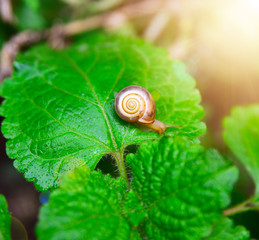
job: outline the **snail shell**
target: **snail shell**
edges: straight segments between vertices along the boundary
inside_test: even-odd
[[[121,90],[118,94],[115,99],[115,109],[118,115],[124,120],[128,122],[135,122],[143,124],[147,127],[155,131],[160,134],[162,133],[165,134],[165,130],[169,127],[182,127],[179,125],[167,125],[155,119],[155,112],[156,110],[154,101],[150,93],[145,89],[139,86],[132,85],[134,86],[129,86]]]
[[[129,86],[121,90],[116,97],[115,102],[115,109],[118,115],[124,120],[130,122],[136,122],[144,124],[152,124],[155,120],[155,104],[153,99],[151,95],[145,88],[138,86],[132,85],[134,86]]]

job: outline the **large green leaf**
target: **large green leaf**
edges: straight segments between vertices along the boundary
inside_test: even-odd
[[[181,138],[170,139],[164,138],[159,141],[152,141],[142,144],[136,156],[129,156],[128,160],[132,168],[133,180],[128,189],[122,178],[113,179],[109,176],[102,176],[100,172],[91,172],[84,166],[65,176],[60,187],[52,192],[49,203],[43,206],[40,212],[40,219],[37,229],[37,234],[40,240],[77,239],[138,239],[140,234],[142,239],[165,240],[171,239],[178,240],[195,240],[205,237],[218,235],[220,230],[215,230],[215,226],[222,218],[222,211],[230,202],[229,195],[237,176],[237,169],[227,162],[215,151],[206,151],[200,146]],[[228,226],[223,229],[227,235],[232,231]]]
[[[11,214],[8,212],[7,205],[5,198],[1,195],[0,196],[0,240],[11,240]]]
[[[126,193],[126,183],[120,178],[117,180],[113,179],[108,175],[104,178],[100,172],[92,172],[90,177],[90,170],[85,167],[76,169],[72,174],[67,175],[62,181],[61,187],[53,192],[50,198],[50,202],[43,206],[40,212],[40,220],[37,229],[37,233],[39,240],[72,240],[76,240],[83,239],[92,240],[96,239],[101,240],[131,240],[140,239],[137,231],[131,226],[127,220],[121,213],[121,203]]]
[[[205,151],[203,147],[191,143],[184,139],[172,139],[164,137],[160,142],[149,142],[142,144],[136,155],[129,155],[127,159],[132,169],[133,178],[132,187],[147,213],[148,218],[143,221],[144,230],[149,239],[154,239],[165,240],[169,239],[180,240],[196,240],[208,235],[211,230],[211,224],[217,222],[222,216],[221,210],[225,208],[230,202],[229,194],[237,177],[238,171],[234,166],[226,162],[216,151],[212,150]]]
[[[246,240],[250,239],[250,235],[248,231],[243,227],[242,226],[238,226],[234,227],[233,221],[227,218],[223,218],[221,221],[214,226],[211,233],[209,237],[203,238],[201,239],[204,240]]]
[[[200,121],[203,116],[203,110],[200,104],[200,95],[195,86],[195,81],[186,73],[183,65],[177,61],[169,60],[165,51],[147,44],[140,40],[123,38],[118,36],[106,37],[101,34],[93,34],[63,51],[54,51],[45,46],[36,47],[19,56],[15,64],[15,71],[12,77],[4,82],[0,91],[0,95],[6,98],[0,111],[6,118],[3,123],[2,130],[6,138],[11,139],[7,144],[8,155],[12,158],[17,159],[14,164],[18,170],[25,173],[25,177],[31,181],[35,180],[38,189],[46,189],[57,185],[58,180],[62,174],[68,170],[85,163],[93,169],[104,154],[121,155],[128,144],[139,144],[144,140],[160,137],[157,133],[147,132],[134,125],[121,120],[117,115],[114,108],[115,94],[128,85],[139,85],[145,87],[154,95],[157,111],[156,118],[168,124],[180,124],[183,128],[169,128],[165,134],[172,135],[178,134],[194,138],[203,134],[206,127]]]
[[[256,194],[259,195],[259,146],[258,148],[259,140],[259,105],[252,105],[245,107],[237,107],[233,109],[230,116],[224,119],[223,123],[224,127],[223,137],[228,146],[242,163],[252,177],[255,183],[256,187]]]

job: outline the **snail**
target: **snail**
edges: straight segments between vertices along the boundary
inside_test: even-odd
[[[167,125],[155,119],[155,114],[156,110],[155,105],[153,98],[149,92],[145,88],[138,86],[134,85],[126,87],[119,92],[115,99],[115,109],[120,118],[128,122],[134,122],[138,123],[143,124],[147,127],[154,130],[159,134],[164,133],[167,127],[178,127],[178,125]]]

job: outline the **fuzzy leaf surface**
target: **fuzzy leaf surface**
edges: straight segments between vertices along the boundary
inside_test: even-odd
[[[139,236],[136,230],[132,228],[128,221],[121,213],[121,203],[126,192],[126,184],[123,179],[113,179],[108,175],[104,177],[100,172],[92,172],[90,175],[90,169],[85,167],[81,167],[70,173],[63,178],[61,186],[51,194],[50,201],[41,208],[40,215],[40,219],[36,231],[39,240],[68,240],[72,239],[77,240],[81,239],[96,240],[108,240],[112,239],[117,240],[138,240]]]
[[[202,238],[202,240],[226,240],[248,240],[250,239],[250,235],[248,231],[242,226],[234,226],[233,221],[227,218],[223,218],[219,223],[214,226],[210,235],[211,236],[205,237],[207,238]]]
[[[229,195],[237,176],[237,169],[225,160],[216,152],[212,150],[206,151],[200,146],[182,137],[172,138],[163,137],[160,141],[152,141],[142,144],[136,156],[130,155],[127,159],[132,168],[133,180],[129,189],[121,178],[113,179],[108,175],[104,176],[99,172],[90,172],[90,168],[82,167],[77,169],[72,173],[67,174],[62,180],[60,188],[52,192],[49,202],[43,206],[40,212],[40,220],[36,230],[39,239],[81,239],[141,239],[163,240],[167,239],[186,240],[195,240],[210,237],[241,233],[246,236],[239,228],[231,229],[232,225],[225,225],[223,230],[216,224],[222,220],[222,209],[226,207],[230,201]]]
[[[225,141],[228,146],[236,156],[241,162],[253,179],[255,183],[257,196],[259,196],[259,150],[258,146],[259,140],[259,105],[252,105],[245,107],[237,107],[233,109],[230,116],[225,118],[223,123],[224,129],[223,136]]]
[[[163,137],[161,141],[149,142],[142,144],[136,155],[131,154],[126,158],[131,167],[133,176],[132,188],[141,203],[147,212],[147,219],[142,222],[148,239],[155,239],[164,240],[168,239],[181,240],[196,240],[209,235],[211,228],[211,224],[219,221],[222,215],[221,211],[230,203],[230,193],[238,175],[236,167],[226,162],[215,150],[204,150],[204,148],[185,139],[178,138],[174,139]]]
[[[160,137],[157,133],[145,131],[134,125],[121,120],[117,115],[114,108],[115,95],[123,88],[130,85],[141,85],[150,91],[154,98],[157,111],[156,118],[167,124],[180,124],[183,128],[171,128],[167,130],[167,135],[182,135],[194,138],[203,134],[206,126],[200,121],[203,116],[203,110],[200,104],[200,95],[195,86],[195,81],[186,73],[183,65],[177,61],[169,60],[167,52],[136,39],[131,39],[115,36],[106,36],[102,34],[93,34],[79,41],[67,49],[60,51],[55,51],[45,46],[36,47],[19,56],[15,64],[15,70],[12,77],[4,82],[0,90],[0,95],[6,98],[0,110],[0,114],[6,117],[2,126],[2,131],[7,139],[12,139],[7,142],[7,151],[10,158],[16,159],[14,165],[20,172],[24,172],[27,180],[34,181],[37,189],[42,190],[57,186],[60,178],[63,174],[77,166],[86,164],[93,170],[101,157],[106,154],[121,154],[128,145],[141,143],[142,141]]]
[[[7,207],[7,203],[3,195],[0,195],[0,240],[11,240],[11,215],[8,211]]]

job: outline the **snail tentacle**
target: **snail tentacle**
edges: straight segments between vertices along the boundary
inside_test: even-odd
[[[156,110],[154,101],[151,95],[145,88],[138,86],[132,85],[134,86],[129,86],[121,90],[118,94],[115,99],[115,109],[120,118],[128,122],[136,122],[142,124],[151,129],[155,130],[158,134],[164,133],[167,127],[170,127],[174,125],[167,125],[155,119],[155,114]]]

